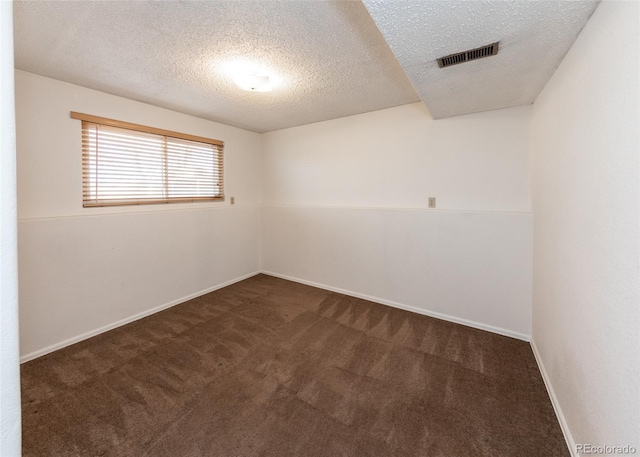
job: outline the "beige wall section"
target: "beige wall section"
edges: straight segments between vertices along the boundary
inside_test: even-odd
[[[457,210],[530,212],[530,187],[529,166],[531,105],[434,121],[421,103],[417,103],[268,133],[263,135],[264,202],[268,204],[369,207],[426,208],[428,197],[436,196],[438,209]]]
[[[57,216],[90,215],[120,212],[156,211],[203,207],[219,207],[225,204],[211,203],[196,203],[185,206],[180,205],[103,208],[82,208],[81,161],[81,121],[70,118],[70,111],[74,111],[211,138],[219,139],[225,142],[225,192],[227,196],[236,196],[236,205],[255,205],[260,203],[260,135],[255,133],[81,87],[17,70],[16,75],[16,105],[18,148],[18,215],[20,219]]]
[[[19,250],[21,355],[30,358],[175,302],[253,273],[259,270],[260,194],[260,135],[250,132],[24,72],[16,71]],[[225,193],[236,198],[235,207],[226,202],[193,203],[131,207],[82,208],[80,121],[69,118],[70,110],[217,139],[225,141]]]
[[[530,338],[532,223],[530,208],[529,178],[531,106],[527,106],[434,121],[419,103],[263,134],[264,204],[262,222],[262,267],[268,272],[520,338]],[[426,209],[429,195],[437,197],[437,210]]]
[[[531,290],[531,215],[527,213],[503,213],[320,207],[264,206],[263,210],[262,251],[264,270],[286,278],[294,279],[416,312],[527,340],[530,334]]]
[[[640,453],[640,144],[639,3],[604,1],[597,9],[554,75],[534,104],[533,121],[534,280],[533,285],[533,341],[562,422],[572,444],[634,445]]]

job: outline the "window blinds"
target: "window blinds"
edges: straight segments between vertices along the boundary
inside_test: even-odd
[[[82,133],[83,203],[84,207],[219,200],[223,200],[223,142],[120,122],[76,113],[71,114],[82,117]],[[95,121],[97,119],[111,122],[105,123]]]

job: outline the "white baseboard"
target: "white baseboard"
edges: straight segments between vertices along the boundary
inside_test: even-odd
[[[528,342],[530,339],[530,335],[528,335],[497,327],[433,311],[423,309],[400,303],[347,290],[298,278],[269,271],[262,270],[261,273],[283,279],[311,286],[378,303],[435,318],[452,322],[471,327],[514,338]]]
[[[269,271],[262,270],[253,272],[233,279],[209,288],[196,292],[113,323],[21,356],[20,362],[23,363],[113,329],[145,317],[197,297],[225,287],[256,275],[260,273],[303,284],[379,303],[412,312],[456,323],[529,342],[531,336],[445,314],[407,305],[392,301],[318,283]]]
[[[185,296],[118,321],[99,328],[68,339],[63,341],[24,355],[20,357],[20,364],[47,354],[108,331],[148,316],[163,310],[230,285],[243,280],[247,279],[260,273],[260,271],[256,271],[211,287]]]
[[[580,457],[576,449],[576,445],[569,428],[557,398],[541,357],[534,340],[531,337],[530,345],[531,343],[532,350],[543,379],[552,404],[569,450],[572,457]]]

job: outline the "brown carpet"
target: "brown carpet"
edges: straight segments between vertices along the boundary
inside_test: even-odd
[[[177,457],[200,456],[413,456],[430,457],[569,456],[568,451],[528,343],[264,275],[259,275],[22,365],[24,456],[158,456]]]

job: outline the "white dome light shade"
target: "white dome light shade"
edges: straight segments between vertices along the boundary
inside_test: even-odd
[[[249,91],[260,92],[268,92],[272,90],[270,82],[269,76],[260,76],[253,74],[255,75],[241,76],[235,78],[236,83],[241,89]]]
[[[212,63],[214,71],[228,82],[234,84],[244,90],[254,92],[269,92],[273,90],[280,90],[284,83],[282,75],[267,62],[242,58],[234,58],[226,60],[217,60]]]

